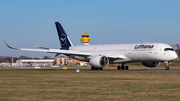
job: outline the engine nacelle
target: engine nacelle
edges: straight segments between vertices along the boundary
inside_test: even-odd
[[[91,58],[90,59],[89,64],[90,62],[91,66],[98,68],[103,68],[108,66],[109,64],[109,59],[105,56],[95,56]]]
[[[147,67],[156,67],[160,65],[160,62],[142,62],[143,65]]]

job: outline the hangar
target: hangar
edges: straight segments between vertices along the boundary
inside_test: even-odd
[[[26,63],[54,63],[55,61],[55,59],[39,59],[41,60],[33,59],[21,59],[16,61],[18,67],[19,66],[24,66],[21,64]]]

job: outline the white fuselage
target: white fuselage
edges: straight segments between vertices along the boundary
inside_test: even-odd
[[[91,53],[91,56],[87,58],[89,58],[93,57],[95,55],[102,54],[100,55],[107,54],[111,55],[115,56],[114,55],[118,57],[119,55],[122,56],[122,55],[127,59],[125,60],[115,60],[110,62],[115,62],[148,62],[152,61],[154,62],[158,62],[171,61],[177,58],[177,55],[175,51],[165,51],[166,48],[172,48],[172,47],[166,44],[160,43],[136,43],[134,44],[114,44],[96,45],[90,45],[72,46],[68,49],[70,50],[74,50],[79,51],[83,53]],[[77,57],[76,59],[78,59]]]

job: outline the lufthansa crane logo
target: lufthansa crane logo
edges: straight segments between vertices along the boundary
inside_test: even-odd
[[[64,34],[63,33],[60,37],[61,43],[63,46],[66,44],[66,35]]]

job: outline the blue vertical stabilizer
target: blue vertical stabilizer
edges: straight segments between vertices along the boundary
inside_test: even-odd
[[[69,38],[64,30],[62,26],[59,22],[55,22],[55,23],[57,30],[60,42],[61,46],[61,49],[64,49],[68,50],[70,46],[73,46]]]

